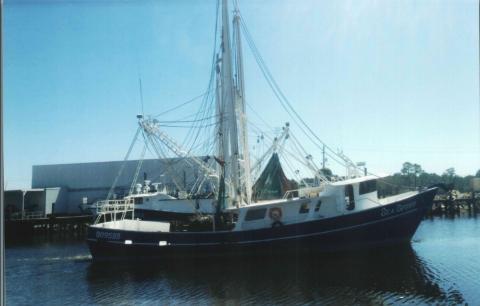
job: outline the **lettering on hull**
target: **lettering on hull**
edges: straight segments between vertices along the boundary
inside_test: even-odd
[[[407,211],[412,210],[416,207],[416,201],[402,204],[398,204],[392,207],[388,207],[382,208],[380,213],[381,217],[384,217],[389,216],[395,214],[402,213]]]
[[[96,234],[96,238],[99,239],[120,240],[120,233],[106,232],[97,231]]]

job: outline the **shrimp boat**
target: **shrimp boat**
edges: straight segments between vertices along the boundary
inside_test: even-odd
[[[214,196],[207,199],[179,198],[168,196],[160,192],[151,193],[143,192],[118,200],[106,200],[102,205],[96,220],[88,229],[87,242],[94,260],[118,258],[133,259],[141,257],[156,257],[203,256],[260,253],[272,254],[302,250],[324,252],[409,242],[427,211],[431,206],[437,188],[428,188],[408,192],[380,199],[377,194],[377,176],[362,173],[354,163],[339,152],[336,156],[347,169],[345,177],[329,178],[315,166],[309,154],[302,160],[315,174],[317,184],[293,189],[284,184],[283,194],[271,194],[267,197],[258,197],[265,185],[251,183],[252,170],[259,165],[251,166],[248,143],[241,41],[241,28],[245,27],[237,5],[233,12],[233,40],[230,39],[230,20],[227,0],[223,0],[216,16],[221,19],[220,46],[215,61],[215,109],[217,120],[213,136],[216,140],[216,149],[210,163],[190,155],[162,130],[161,121],[138,115],[139,128],[155,150],[160,143],[180,157],[187,158],[202,171],[202,175],[190,190],[199,191],[205,183],[214,186]],[[196,215],[193,219],[175,218],[162,221],[145,220],[138,217],[138,198],[149,199],[151,203],[162,202],[161,206],[148,208],[160,212],[185,213]],[[291,136],[288,123],[265,155],[271,155],[272,168],[278,169],[266,181],[277,180],[285,182],[283,171],[274,164],[281,143]],[[186,206],[195,208],[186,211]]]

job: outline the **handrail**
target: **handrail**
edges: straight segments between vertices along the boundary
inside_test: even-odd
[[[114,200],[104,200],[98,201],[94,204],[96,208],[97,213],[97,217],[94,224],[98,224],[103,216],[105,221],[106,215],[110,213],[110,218],[113,222],[117,220],[117,214],[121,214],[120,220],[123,220],[126,216],[127,212],[132,212],[132,220],[134,217],[134,198],[126,198],[128,199]]]
[[[22,212],[17,212],[10,214],[8,220],[16,220],[35,219],[43,218],[45,217],[45,213],[42,211],[26,211]]]

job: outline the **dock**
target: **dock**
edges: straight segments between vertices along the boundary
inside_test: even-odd
[[[473,192],[471,192],[469,197],[455,197],[452,192],[448,192],[448,193],[440,197],[438,196],[434,199],[431,210],[429,214],[433,216],[444,215],[448,215],[453,216],[461,213],[476,214],[480,212],[480,194]]]
[[[67,233],[82,232],[86,231],[87,226],[94,221],[94,217],[91,215],[81,215],[61,216],[49,215],[51,216],[40,218],[29,218],[5,220],[5,233],[7,237],[15,237],[19,236],[32,235],[36,233],[50,233],[54,232]]]

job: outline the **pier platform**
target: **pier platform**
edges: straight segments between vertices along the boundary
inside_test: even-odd
[[[33,234],[36,232],[78,232],[85,231],[87,226],[93,222],[94,218],[92,215],[80,215],[58,216],[52,215],[44,218],[33,218],[23,219],[5,220],[5,233],[7,237],[13,237]]]

